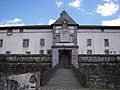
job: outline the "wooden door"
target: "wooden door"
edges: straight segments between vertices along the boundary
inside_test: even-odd
[[[71,56],[68,52],[64,52],[60,54],[59,59],[59,67],[62,68],[71,68]]]

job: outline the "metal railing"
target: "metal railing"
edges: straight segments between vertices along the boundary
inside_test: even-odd
[[[42,74],[41,73],[40,80],[40,86],[44,86],[49,80],[51,78],[58,68],[58,65],[55,66],[49,70]]]

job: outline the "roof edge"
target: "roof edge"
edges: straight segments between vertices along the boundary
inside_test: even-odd
[[[106,26],[94,25],[80,25],[79,24],[78,29],[120,29],[120,26]]]
[[[11,29],[52,29],[52,26],[50,25],[28,25],[24,26],[6,26],[0,27],[0,30]]]

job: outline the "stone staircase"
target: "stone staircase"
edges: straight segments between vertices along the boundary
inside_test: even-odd
[[[57,70],[53,77],[49,80],[45,86],[39,88],[39,90],[88,90],[90,89],[81,88],[80,84],[79,83],[74,76],[74,75],[71,69],[67,69],[61,68]]]

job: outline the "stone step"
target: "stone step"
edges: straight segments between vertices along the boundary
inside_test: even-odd
[[[61,68],[59,69],[58,69],[54,75],[49,81],[50,82],[46,82],[48,83],[44,86],[53,87],[51,86],[64,87],[72,87],[70,88],[75,87],[80,88],[80,85],[74,76],[74,74],[73,74],[71,69],[67,69]]]
[[[40,87],[39,90],[90,90],[87,88],[78,88],[76,87],[77,88],[71,87],[67,86],[69,87],[61,87],[55,86],[51,87],[47,87],[43,86],[45,87]]]
[[[90,90],[86,88],[81,88],[80,84],[79,83],[76,79],[71,69],[67,69],[62,68],[58,69],[51,79],[47,82],[45,86],[40,87],[39,90]]]

